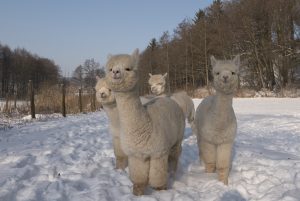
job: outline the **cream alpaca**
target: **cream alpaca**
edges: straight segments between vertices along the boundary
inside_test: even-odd
[[[111,91],[108,87],[105,79],[103,78],[101,79],[99,78],[95,87],[96,91],[96,97],[98,102],[102,103],[104,109],[109,118],[109,129],[111,134],[113,138],[113,144],[114,152],[116,159],[116,168],[119,169],[124,169],[127,167],[128,161],[127,156],[123,151],[121,147],[120,140],[120,131],[121,133],[120,123],[115,97]]]
[[[214,87],[216,91],[216,95],[205,98],[197,108],[195,118],[195,124],[197,132],[197,138],[199,149],[200,158],[204,163],[206,172],[211,173],[217,169],[218,175],[218,179],[228,186],[228,179],[231,162],[231,155],[233,143],[236,135],[237,125],[235,114],[232,106],[233,94],[238,85],[239,56],[237,56],[232,60],[216,60],[212,55],[211,62],[213,69]]]
[[[194,120],[195,111],[194,104],[192,100],[187,94],[186,92],[182,91],[183,92],[178,92],[171,95],[170,98],[172,99],[180,106],[184,113],[186,118],[187,118],[188,122],[192,125],[192,124]],[[155,75],[149,74],[150,78],[149,78],[148,82],[151,88],[151,91],[154,95],[159,96],[164,96],[166,95],[165,90],[166,81],[167,73],[163,74],[165,75],[157,74]]]
[[[181,152],[181,144],[183,137],[185,125],[184,114],[178,105],[171,99],[166,97],[156,98],[143,106],[138,95],[138,82],[139,78],[138,71],[138,49],[131,55],[123,54],[110,56],[106,65],[108,85],[114,92],[116,99],[122,131],[121,136],[121,145],[124,151],[128,155],[129,163],[129,172],[130,178],[133,183],[133,193],[136,195],[143,195],[145,187],[149,184],[156,190],[167,189],[168,168],[172,171],[176,171],[177,167],[178,158]]]

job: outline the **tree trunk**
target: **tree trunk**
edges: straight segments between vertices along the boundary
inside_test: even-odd
[[[83,110],[82,105],[82,89],[80,88],[78,92],[79,94],[79,98],[78,96],[79,100],[78,98],[79,107],[79,111],[81,114]]]
[[[34,95],[34,91],[33,84],[32,80],[29,80],[29,94],[31,110],[31,114],[32,118],[36,119],[34,118],[36,118],[35,115],[35,110]]]
[[[62,116],[65,117],[66,117],[66,112],[65,97],[66,92],[65,88],[65,84],[64,83],[61,85],[62,93]]]

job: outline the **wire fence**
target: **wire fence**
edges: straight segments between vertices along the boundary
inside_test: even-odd
[[[61,84],[49,85],[48,83],[44,83],[36,90],[30,80],[27,87],[28,91],[26,92],[27,96],[22,99],[17,99],[18,95],[16,92],[7,94],[4,98],[0,99],[0,111],[8,115],[13,113],[17,111],[18,113],[23,114],[31,114],[32,118],[35,118],[35,114],[47,114],[60,113],[64,116],[67,116],[67,114],[71,114],[93,112],[98,110],[102,107],[101,104],[96,101],[96,93],[94,88],[80,88],[80,87],[67,84]]]

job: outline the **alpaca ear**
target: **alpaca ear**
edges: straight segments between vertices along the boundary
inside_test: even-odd
[[[139,48],[135,49],[131,56],[133,59],[134,65],[134,69],[137,69],[138,68],[139,56],[139,49],[137,49]]]
[[[214,56],[212,56],[210,57],[211,63],[211,65],[214,67],[216,65],[217,61]]]
[[[150,72],[149,75],[151,78],[153,76]]]
[[[236,55],[234,59],[233,58],[233,62],[238,68],[240,65],[240,55]]]
[[[134,59],[138,59],[139,57],[139,50],[137,47],[132,54],[132,56]]]
[[[107,61],[111,59],[110,58],[112,57],[112,54],[108,54],[107,57]]]
[[[168,73],[166,73],[162,76],[165,78],[167,77]]]
[[[96,76],[96,80],[99,81],[101,79],[97,74]]]

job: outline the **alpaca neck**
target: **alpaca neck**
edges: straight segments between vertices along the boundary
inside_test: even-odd
[[[103,107],[110,121],[110,123],[114,125],[114,124],[119,124],[119,120],[117,119],[119,119],[118,114],[116,103],[112,103],[114,104],[107,104],[103,105]],[[115,125],[117,126],[119,125]]]
[[[156,94],[156,96],[161,97],[167,96],[166,95],[165,86],[163,86],[162,91],[161,89],[160,93]]]
[[[230,111],[231,113],[232,107],[233,94],[225,94],[221,92],[217,91],[215,97],[213,108],[214,114],[216,115],[217,119],[226,119]]]
[[[115,92],[115,96],[116,98],[119,115],[121,125],[124,135],[132,139],[137,144],[141,143],[142,140],[147,140],[150,135],[152,131],[152,123],[149,115],[146,109],[142,104],[139,97],[137,89],[127,92]]]

